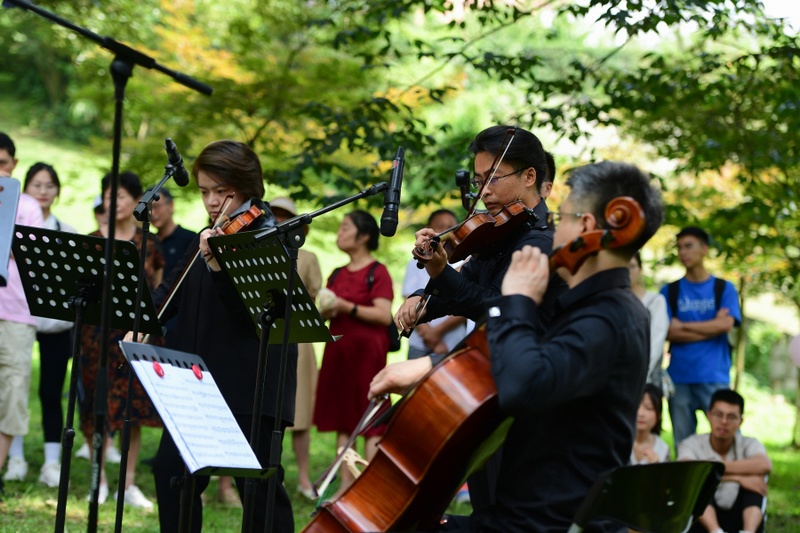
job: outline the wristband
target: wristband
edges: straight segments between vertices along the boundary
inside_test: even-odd
[[[357,312],[357,308],[358,308],[357,304],[354,304],[350,314],[351,317],[355,317]]]

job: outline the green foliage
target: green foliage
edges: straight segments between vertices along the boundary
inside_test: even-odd
[[[762,322],[756,322],[747,329],[747,343],[745,355],[745,370],[755,378],[761,386],[771,386],[771,374],[770,376],[772,351],[775,344],[784,336],[775,326]]]

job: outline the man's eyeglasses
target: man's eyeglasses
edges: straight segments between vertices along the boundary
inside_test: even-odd
[[[736,414],[731,413],[725,414],[721,412],[717,411],[712,411],[709,416],[718,420],[725,420],[732,423],[738,422],[740,420],[740,416]]]
[[[515,174],[519,174],[521,172],[526,169],[520,169],[511,172],[507,174],[500,176],[496,176],[490,179],[490,185],[495,186],[499,180],[500,180]],[[469,182],[474,190],[479,190],[483,188],[485,181],[475,177]]]
[[[586,213],[578,212],[576,213],[562,212],[547,212],[547,222],[548,226],[553,227],[559,223],[563,217],[569,216],[578,218],[582,217]]]

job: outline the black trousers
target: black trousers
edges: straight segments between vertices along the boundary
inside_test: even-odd
[[[160,528],[161,533],[169,533],[178,531],[180,511],[180,489],[171,487],[171,478],[182,478],[185,468],[184,463],[172,438],[165,429],[153,465],[158,505]],[[274,505],[273,533],[294,533],[294,524],[291,503],[283,484],[284,471],[280,466],[276,476],[278,476],[278,485]],[[269,480],[258,482],[255,501],[254,526],[253,533],[261,533],[265,531],[266,512]],[[202,506],[201,495],[209,483],[209,476],[196,476],[196,489],[193,499],[191,533],[199,533],[202,529]],[[273,430],[274,418],[264,416],[262,420],[259,450],[256,455],[263,466],[268,466],[269,460],[270,436]],[[250,439],[252,417],[248,415],[235,415],[237,422],[248,440]],[[244,500],[245,478],[234,478],[241,500]]]
[[[62,397],[68,364],[71,356],[72,342],[72,329],[63,332],[51,334],[37,334],[40,350],[40,365],[39,396],[41,404],[44,442],[49,443],[57,443],[61,441],[64,425],[64,416],[62,404]]]
[[[715,500],[712,497],[711,504],[716,512],[718,521],[721,528],[725,531],[738,531],[742,529],[743,515],[744,509],[751,506],[755,506],[761,509],[763,514],[765,510],[765,498],[759,494],[740,487],[737,498],[731,509],[726,510],[718,507]],[[690,533],[706,533],[705,528],[698,522],[693,523]],[[763,533],[764,529],[764,522],[762,518],[762,522],[755,533]]]

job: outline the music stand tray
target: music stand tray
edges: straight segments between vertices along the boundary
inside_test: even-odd
[[[290,269],[290,259],[287,251],[277,236],[258,241],[254,238],[259,232],[247,232],[209,238],[209,243],[214,249],[214,254],[233,282],[260,334],[261,328],[259,316],[264,309],[264,304],[273,299],[287,299],[288,273]],[[295,270],[294,275],[294,287],[291,300],[291,320],[288,343],[330,342],[335,340],[331,334],[299,276]],[[269,336],[269,344],[279,344],[283,343],[284,320],[282,312],[278,314]]]
[[[149,396],[180,452],[188,471],[193,475],[224,475],[265,479],[274,473],[276,469],[262,468],[224,399],[204,361],[197,355],[145,344],[129,342],[120,342],[121,349]]]
[[[36,316],[69,321],[75,321],[75,313],[69,299],[88,289],[99,301],[103,281],[105,245],[107,239],[26,226],[17,224],[12,245],[31,313]],[[110,324],[113,329],[132,331],[135,318],[135,306],[139,259],[136,247],[133,242],[117,240],[115,247],[115,278],[112,282],[112,315]],[[144,291],[141,306],[140,332],[161,335],[162,331],[149,291]],[[85,311],[84,322],[96,325],[101,324],[101,305],[90,305]]]
[[[9,273],[8,268],[10,257],[11,246],[13,235],[20,191],[20,182],[14,178],[6,177],[0,177],[0,287],[6,287]]]

